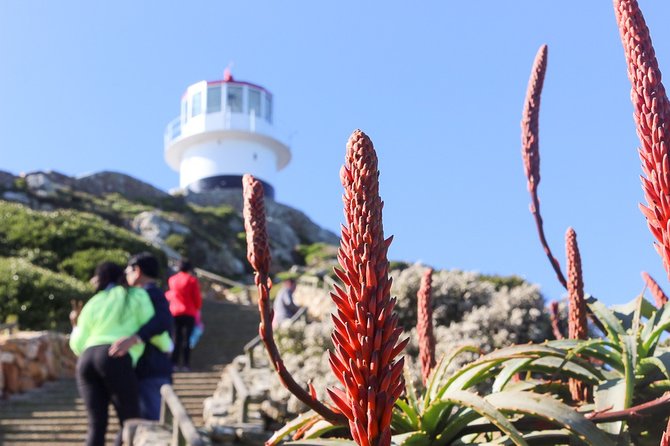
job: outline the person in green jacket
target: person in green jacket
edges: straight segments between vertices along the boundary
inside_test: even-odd
[[[87,408],[89,423],[86,446],[104,446],[108,422],[108,408],[110,401],[115,408],[122,428],[127,419],[139,417],[138,381],[133,368],[145,348],[143,343],[137,344],[128,350],[128,355],[117,357],[110,356],[108,352],[110,345],[119,338],[132,335],[154,315],[154,308],[148,295],[143,289],[126,286],[123,268],[111,262],[103,262],[97,266],[93,282],[96,286],[96,293],[84,306],[75,321],[70,340],[70,348],[79,357],[76,371],[78,388]],[[116,438],[116,444],[121,445],[121,431]]]

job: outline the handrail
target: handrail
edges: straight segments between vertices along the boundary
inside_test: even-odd
[[[239,406],[239,417],[238,421],[241,423],[245,423],[249,420],[247,414],[250,394],[247,387],[237,370],[232,366],[228,366],[228,375],[231,379],[233,385],[232,390],[232,400],[234,404],[237,399]]]
[[[194,268],[194,272],[199,276],[203,276],[211,280],[217,281],[229,286],[234,287],[246,288],[250,286],[249,285],[229,279],[211,272],[204,270],[200,268]]]
[[[204,442],[196,430],[194,425],[170,384],[165,384],[160,388],[161,400],[160,423],[172,428],[172,436],[171,445],[176,446],[205,446]]]
[[[262,340],[259,334],[257,336],[247,343],[244,347],[244,351],[248,356],[249,362],[249,366],[252,367],[254,366],[253,350]],[[306,317],[307,307],[301,307],[288,321],[288,325],[292,324],[301,317]]]
[[[16,331],[18,330],[18,322],[9,322],[11,323],[6,323],[0,324],[0,333],[5,332],[7,332],[7,334],[11,334]]]

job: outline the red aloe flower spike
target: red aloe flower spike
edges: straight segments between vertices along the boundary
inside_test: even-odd
[[[613,4],[628,67],[628,76],[632,85],[631,94],[637,131],[641,144],[639,151],[644,175],[641,179],[648,206],[639,205],[647,221],[648,226],[657,241],[653,244],[662,259],[666,272],[670,279],[670,208],[668,201],[670,179],[668,165],[668,146],[670,106],[661,78],[660,72],[647,26],[641,11],[636,0],[614,0]]]
[[[263,189],[260,182],[247,173],[243,178],[243,193],[244,203],[243,212],[245,228],[247,239],[247,258],[255,272],[254,276],[259,295],[258,303],[261,320],[259,327],[259,334],[283,385],[300,400],[324,418],[334,424],[345,424],[347,420],[342,414],[336,413],[324,405],[298,385],[285,367],[280,354],[274,341],[271,321],[273,314],[269,299],[269,290],[272,285],[269,278],[270,254],[266,228],[266,224]]]
[[[431,282],[433,270],[430,267],[424,274],[421,279],[420,288],[417,294],[417,314],[418,318],[417,323],[417,327],[419,343],[419,354],[421,365],[423,383],[426,383],[431,371],[435,366],[436,362],[435,357],[435,340],[433,332],[432,313],[433,313],[431,296],[432,286]]]
[[[569,309],[569,339],[586,339],[588,334],[587,331],[587,312],[586,303],[584,299],[583,282],[581,266],[581,260],[575,231],[569,227],[566,233],[566,250],[568,279]],[[590,398],[590,387],[581,381],[571,378],[569,381],[569,386],[573,400],[580,402],[588,401]]]
[[[561,270],[560,265],[552,253],[546,240],[543,227],[543,222],[540,211],[540,203],[537,191],[540,181],[539,125],[539,115],[541,94],[546,70],[548,45],[542,45],[536,55],[533,65],[527,89],[521,124],[522,134],[522,157],[526,176],[528,181],[527,187],[531,197],[530,211],[534,217],[540,241],[560,283],[567,288],[566,280]]]
[[[645,282],[651,293],[654,298],[656,306],[660,309],[662,307],[668,302],[668,298],[660,287],[654,279],[646,272],[642,272],[642,276]]]
[[[670,446],[670,420],[669,418],[668,423],[666,429],[663,434],[662,437],[661,441],[660,446]]]
[[[398,341],[401,331],[397,326],[397,316],[393,312],[396,300],[390,298],[391,281],[388,275],[387,250],[391,239],[384,240],[382,220],[382,203],[379,192],[377,157],[370,139],[357,129],[348,140],[344,166],[339,173],[344,189],[343,197],[345,218],[338,257],[341,270],[336,273],[342,280],[347,298],[338,289],[332,294],[337,311],[332,338],[334,345],[330,363],[334,373],[343,378],[344,392],[329,392],[336,405],[348,404],[349,410],[341,409],[348,419],[353,439],[359,446],[388,446],[390,442],[390,411],[405,383],[397,368],[403,366],[402,358],[396,359],[409,340]]]
[[[559,303],[556,301],[552,301],[550,304],[550,316],[552,331],[556,339],[558,340],[565,339],[560,329],[560,324]]]

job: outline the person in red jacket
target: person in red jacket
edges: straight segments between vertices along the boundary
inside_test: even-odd
[[[192,270],[191,263],[187,260],[182,260],[179,265],[179,272],[168,279],[169,289],[166,293],[171,313],[174,317],[175,335],[172,362],[176,371],[185,371],[190,370],[190,347],[189,342],[194,326],[196,316],[202,305],[202,298],[198,279],[188,272]]]

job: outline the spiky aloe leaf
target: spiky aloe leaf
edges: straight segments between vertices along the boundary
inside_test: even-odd
[[[480,348],[474,345],[463,345],[453,350],[447,355],[442,357],[436,366],[432,371],[426,384],[426,390],[424,400],[424,411],[434,399],[438,398],[439,391],[446,376],[448,368],[456,357],[467,352],[476,353],[480,352]]]
[[[341,438],[328,438],[326,439],[313,439],[305,440],[291,441],[284,443],[287,445],[312,446],[354,446],[357,444],[352,440]]]
[[[407,430],[418,430],[420,427],[419,414],[412,405],[408,404],[405,400],[401,399],[397,399],[395,404],[400,410],[400,412],[394,410],[394,419],[397,412],[401,417],[406,418],[406,424],[411,428]]]
[[[532,361],[527,368],[530,371],[534,371],[541,372],[548,375],[563,375],[583,381],[588,383],[595,384],[603,378],[601,373],[594,367],[588,363],[584,364],[579,364],[573,361],[566,361],[562,358],[552,357],[543,357]]]
[[[569,441],[570,433],[566,430],[545,430],[528,433],[524,435],[524,438],[530,446],[554,446],[570,444],[570,439]],[[479,446],[510,446],[514,444],[508,437],[503,437],[490,442],[480,444]]]
[[[560,348],[564,348],[569,351],[564,358],[566,362],[580,355],[597,359],[607,364],[613,368],[623,373],[623,365],[620,350],[621,346],[604,339],[589,339],[587,340],[570,340],[550,341],[548,344],[553,347]]]
[[[414,412],[418,414],[420,411],[420,405],[417,396],[417,392],[413,382],[409,368],[405,367],[403,371],[405,378],[405,397],[409,406],[411,407]]]
[[[662,334],[666,330],[670,327],[670,305],[665,304],[661,309],[657,310],[653,316],[647,321],[642,330],[640,336],[642,343],[642,353],[645,355],[651,355],[655,349]]]
[[[498,392],[504,389],[507,384],[512,378],[516,374],[525,368],[529,363],[533,361],[533,358],[518,358],[507,361],[497,375],[492,386],[492,392]]]
[[[650,318],[655,313],[656,309],[653,304],[652,304],[645,299],[642,294],[624,305],[615,305],[611,306],[611,309],[614,314],[620,321],[623,326],[623,328],[627,330],[632,328],[636,320],[637,320],[639,324],[640,317]]]
[[[594,398],[596,411],[611,410],[620,410],[625,408],[626,396],[626,381],[622,378],[607,380],[595,387]],[[623,425],[621,420],[616,422],[598,424],[600,428],[609,433],[617,435],[621,433]]]
[[[313,439],[322,437],[323,435],[336,429],[342,428],[342,425],[334,425],[326,420],[322,419],[314,423],[310,428],[306,430],[303,436],[303,439]]]
[[[670,352],[663,352],[661,354],[640,359],[636,373],[639,375],[648,376],[655,368],[659,371],[668,379],[670,379]]]
[[[624,378],[626,385],[626,396],[624,405],[624,409],[630,407],[633,399],[633,395],[635,388],[635,374],[637,363],[637,338],[633,335],[624,335],[621,339],[621,344],[623,349],[624,369]]]
[[[399,433],[405,433],[415,431],[419,429],[418,423],[415,423],[411,420],[404,414],[402,410],[393,410],[392,415],[391,426],[393,431]]]
[[[266,441],[265,446],[274,446],[278,444],[286,437],[309,423],[312,423],[321,418],[321,416],[312,410],[309,410],[290,421],[274,433],[271,438]]]
[[[449,416],[453,405],[448,402],[441,399],[432,402],[428,408],[421,414],[420,423],[421,430],[425,432],[432,437],[437,436],[437,429],[439,425],[444,424],[445,417]]]
[[[589,420],[570,407],[556,400],[550,396],[528,392],[505,391],[491,394],[484,398],[500,411],[530,415],[557,425],[570,431],[580,439],[588,444],[602,446],[616,446],[611,440]]]
[[[483,356],[477,360],[464,366],[453,374],[439,390],[437,394],[441,397],[448,389],[462,390],[478,383],[489,377],[491,369],[510,360],[521,358],[537,358],[548,356],[565,357],[565,351],[542,344],[528,344],[526,345],[516,345],[500,349]]]
[[[466,407],[477,413],[489,421],[509,437],[517,446],[528,446],[522,435],[514,426],[511,421],[492,404],[488,400],[488,398],[483,398],[471,392],[456,390],[451,390],[443,395],[442,400],[462,407]],[[450,425],[447,426],[441,435],[441,441],[447,442],[452,439],[455,433],[448,430]],[[504,394],[505,392],[499,393]]]
[[[406,433],[395,435],[391,437],[391,444],[395,446],[431,446],[431,439],[424,432],[420,431],[415,431]]]
[[[589,295],[590,296],[584,296],[588,306],[595,317],[605,329],[606,331],[605,335],[614,342],[618,342],[622,335],[626,334],[626,331],[621,323],[614,313],[598,300]]]

